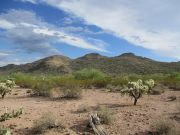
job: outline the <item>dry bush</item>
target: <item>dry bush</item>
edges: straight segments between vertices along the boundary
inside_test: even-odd
[[[165,87],[163,85],[159,84],[157,84],[150,92],[149,94],[154,95],[160,95],[166,91],[164,91]]]
[[[177,106],[178,111],[180,114],[180,102]]]
[[[166,101],[172,101],[177,100],[177,97],[174,95],[170,96],[167,97],[168,100]]]
[[[100,106],[98,110],[98,114],[97,112],[99,118],[100,118],[101,123],[104,124],[110,124],[112,122],[113,118],[113,114],[111,110],[107,107],[103,106]]]
[[[64,84],[63,91],[63,97],[65,98],[69,98],[72,99],[70,98],[76,99],[81,98],[82,94],[82,90],[79,84],[75,83],[69,83],[65,85]]]
[[[89,105],[83,104],[79,106],[77,110],[78,113],[83,113],[88,112],[92,109],[88,106]]]
[[[111,84],[109,84],[105,87],[112,92],[121,91],[122,88],[123,90],[123,87],[119,85],[116,86]]]
[[[165,92],[164,91],[163,89],[154,89],[152,90],[151,90],[150,94],[153,95],[160,95]]]
[[[51,113],[46,113],[44,114],[38,119],[34,122],[34,126],[32,130],[33,134],[39,134],[44,132],[53,128],[58,127],[58,125],[57,118]]]
[[[32,92],[31,88],[30,90],[29,88],[26,92],[27,94],[31,94]]]
[[[152,127],[153,131],[154,131],[153,135],[179,135],[180,131],[177,126],[177,123],[175,121],[168,119],[164,119],[166,118],[162,119],[161,119],[153,124]]]

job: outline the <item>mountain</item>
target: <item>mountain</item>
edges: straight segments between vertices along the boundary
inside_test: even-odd
[[[69,66],[71,62],[71,59],[67,57],[60,55],[56,55],[52,56],[42,59],[39,60],[34,62],[20,65],[15,65],[11,64],[3,67],[0,67],[0,72],[19,72],[17,71],[31,73],[35,72],[42,73],[62,73],[62,74],[71,72],[70,66]]]
[[[18,71],[30,73],[57,73],[62,74],[69,73],[86,68],[93,68],[98,69],[108,74],[122,74],[129,73],[144,74],[161,73],[180,72],[180,62],[160,62],[149,59],[144,57],[138,56],[132,53],[125,53],[119,56],[111,57],[102,56],[102,55],[95,53],[90,53],[76,59],[71,59],[67,57],[61,55],[57,55],[38,60],[34,62],[21,65],[15,65],[11,64],[3,67],[0,67],[0,72],[16,72]]]

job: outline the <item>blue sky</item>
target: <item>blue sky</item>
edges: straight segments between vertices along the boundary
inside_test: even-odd
[[[128,52],[132,52],[138,55],[161,61],[180,61],[180,2],[177,0],[153,0],[149,1],[139,0],[111,0],[113,1],[105,0],[27,0],[0,0],[0,67],[11,63],[18,64],[30,62],[45,57],[58,54],[67,56],[71,58],[76,58],[88,53],[96,52],[110,57],[119,55]]]

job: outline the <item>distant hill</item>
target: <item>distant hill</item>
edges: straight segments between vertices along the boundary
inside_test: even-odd
[[[30,73],[57,73],[61,74],[70,73],[74,71],[80,70],[84,68],[93,68],[98,69],[108,74],[120,74],[131,73],[142,74],[163,73],[180,72],[180,62],[170,62],[172,63],[154,61],[154,60],[139,56],[137,56],[132,53],[125,53],[119,56],[113,57],[108,57],[95,53],[91,53],[76,59],[71,59],[67,57],[61,55],[57,55],[49,57],[30,63],[19,65],[15,65],[11,64],[3,67],[0,67],[0,72],[16,72],[18,71]]]

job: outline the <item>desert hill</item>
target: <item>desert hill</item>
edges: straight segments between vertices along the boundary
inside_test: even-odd
[[[84,68],[93,68],[98,69],[108,74],[120,74],[131,73],[142,74],[163,73],[180,72],[180,62],[160,62],[147,58],[139,56],[134,55],[136,54],[130,53],[125,53],[121,55],[113,57],[108,57],[95,53],[90,53],[76,59],[71,59],[67,57],[60,55],[56,55],[52,56],[30,63],[20,65],[16,65],[12,64],[2,67],[0,67],[0,72],[16,72],[18,71],[30,73],[36,72],[41,73],[57,73],[61,74],[70,73],[74,71],[80,70]]]

